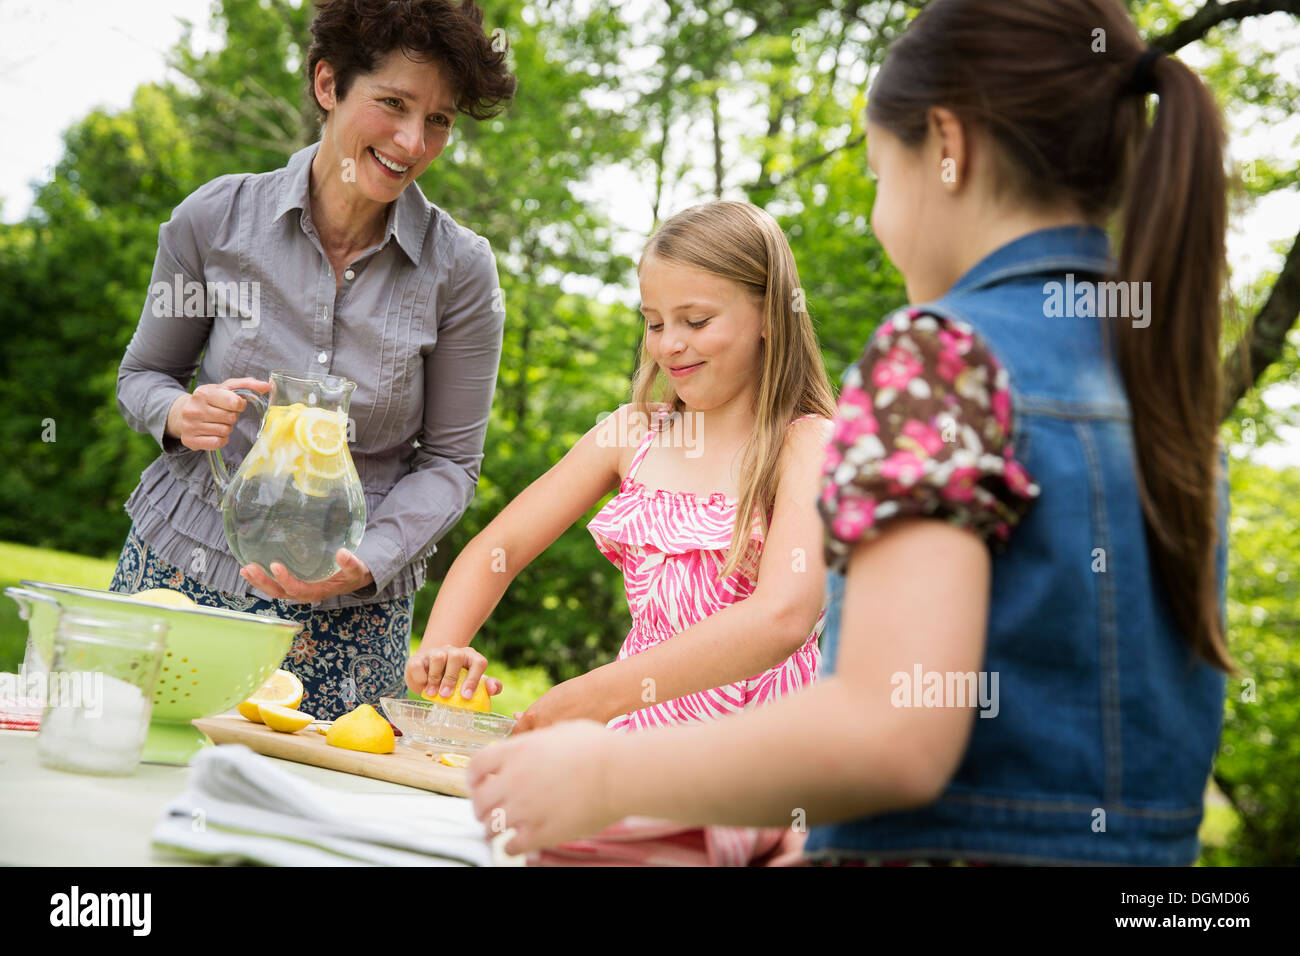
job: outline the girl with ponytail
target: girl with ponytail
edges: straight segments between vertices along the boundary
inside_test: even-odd
[[[482,819],[502,808],[516,850],[551,846],[633,814],[700,824],[817,825],[784,838],[808,862],[1193,863],[1204,790],[1218,742],[1228,657],[1223,624],[1226,493],[1217,446],[1219,287],[1224,274],[1225,182],[1222,123],[1208,90],[1183,63],[1147,49],[1118,0],[932,0],[892,46],[867,99],[868,161],[878,180],[871,228],[904,277],[912,305],[886,318],[844,379],[820,500],[829,570],[822,681],[808,692],[718,726],[678,728],[617,741],[591,725],[571,724],[482,753],[471,765],[471,792]],[[635,772],[672,764],[672,777]]]

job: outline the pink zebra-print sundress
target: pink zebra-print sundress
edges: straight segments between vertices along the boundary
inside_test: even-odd
[[[748,550],[733,574],[718,582],[715,577],[725,563],[738,504],[718,491],[702,499],[692,493],[663,490],[650,491],[634,477],[669,412],[666,408],[657,414],[633,459],[618,493],[587,525],[601,551],[624,575],[626,596],[633,624],[618,656],[620,661],[669,639],[713,613],[748,597],[755,589],[763,537],[757,509]],[[779,665],[749,679],[648,706],[608,722],[609,728],[622,731],[708,720],[749,709],[814,683],[820,664],[819,640],[826,616],[823,610],[805,644]]]

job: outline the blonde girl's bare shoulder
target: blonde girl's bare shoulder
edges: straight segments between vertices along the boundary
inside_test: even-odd
[[[639,446],[656,417],[661,414],[673,410],[669,403],[627,403],[619,408],[616,414],[621,416],[620,427],[626,442],[635,451]]]
[[[786,440],[787,444],[809,441],[818,441],[824,444],[829,440],[833,430],[833,422],[831,418],[817,415],[795,421],[789,426]]]
[[[830,418],[816,416],[793,422],[787,430],[782,453],[791,462],[815,458],[820,464],[833,432],[833,423]]]
[[[611,451],[617,456],[618,462],[617,468],[620,475],[626,474],[631,461],[650,427],[656,413],[667,405],[627,403],[621,406],[599,423],[594,429],[598,446]]]

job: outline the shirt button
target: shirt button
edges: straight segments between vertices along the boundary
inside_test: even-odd
[[[347,280],[351,280],[355,278],[355,272],[351,269],[347,269],[344,274],[344,275]]]
[[[320,364],[326,364],[328,360],[328,352],[323,351],[318,354],[317,358]]]

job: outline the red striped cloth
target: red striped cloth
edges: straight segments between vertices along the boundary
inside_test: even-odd
[[[11,730],[38,731],[44,707],[39,703],[33,703],[30,698],[23,698],[7,695],[0,695],[0,729]]]

